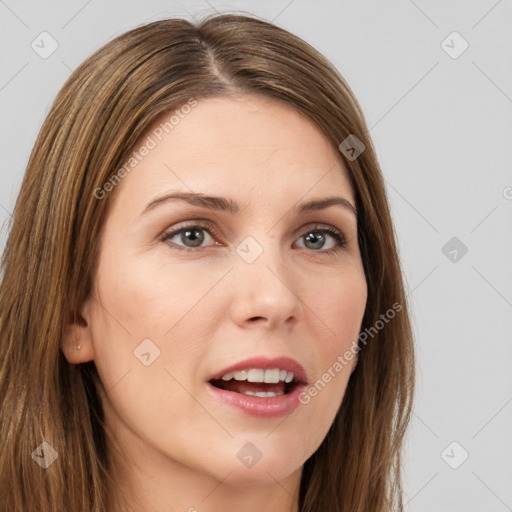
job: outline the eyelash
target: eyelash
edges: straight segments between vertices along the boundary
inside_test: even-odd
[[[165,233],[162,237],[162,241],[167,242],[174,248],[188,252],[196,252],[205,248],[192,248],[178,245],[168,241],[176,235],[188,229],[196,229],[196,228],[207,231],[213,238],[218,237],[218,233],[213,225],[209,223],[199,223],[186,225],[174,230]],[[326,233],[332,236],[338,243],[336,247],[326,250],[311,251],[311,252],[333,256],[347,245],[347,241],[341,232],[330,226],[319,225],[317,224],[307,230],[301,238],[310,233]]]

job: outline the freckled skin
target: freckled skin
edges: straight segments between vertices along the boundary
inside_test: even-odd
[[[312,385],[357,338],[366,304],[367,290],[357,239],[356,216],[346,208],[336,206],[303,215],[289,213],[296,203],[336,195],[356,204],[342,160],[318,127],[274,100],[252,95],[235,99],[219,98],[203,100],[129,172],[111,194],[112,205],[103,229],[93,300],[86,302],[82,314],[88,326],[74,326],[73,337],[81,341],[80,361],[94,359],[106,391],[100,390],[107,421],[124,455],[113,455],[119,480],[129,485],[134,511],[189,510],[224,512],[227,503],[245,512],[296,510],[302,465],[321,444],[342,401],[355,359],[306,405],[301,405],[286,418],[260,419],[244,415],[214,399],[205,384],[209,375],[250,356],[290,356],[304,366]],[[239,214],[209,211],[180,201],[165,202],[141,215],[146,205],[154,198],[172,190],[199,192],[235,199],[242,207]],[[210,222],[217,232],[199,231],[205,239],[195,253],[178,249],[188,243],[184,234],[163,242],[163,234],[193,221]],[[341,231],[347,242],[338,252],[325,253],[339,243],[327,233],[324,244],[307,242],[306,237],[315,222]],[[251,235],[264,252],[250,265],[236,253],[236,246]],[[161,355],[145,367],[133,353],[145,338],[159,348]],[[261,451],[261,458],[251,469],[242,464],[236,453],[249,441]],[[76,353],[66,349],[68,360],[78,363]]]

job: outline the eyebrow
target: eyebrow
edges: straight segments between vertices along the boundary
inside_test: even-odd
[[[147,204],[141,214],[142,214],[154,208],[158,205],[174,200],[182,200],[187,202],[192,205],[218,211],[226,211],[232,214],[239,213],[241,209],[239,204],[235,201],[231,199],[217,196],[211,196],[199,193],[183,192],[172,192],[155,198]],[[327,197],[325,198],[311,200],[294,206],[291,210],[295,213],[302,213],[326,209],[332,206],[338,205],[352,212],[357,216],[359,211],[347,199],[340,197]]]

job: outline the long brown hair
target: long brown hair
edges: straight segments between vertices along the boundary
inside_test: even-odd
[[[331,63],[303,40],[266,21],[243,15],[226,14],[210,16],[197,23],[179,19],[164,19],[135,28],[104,45],[75,70],[60,91],[42,127],[30,157],[15,209],[2,261],[3,278],[0,287],[0,506],[3,512],[48,512],[56,510],[106,512],[110,475],[107,434],[96,386],[98,376],[93,362],[69,365],[60,348],[64,330],[89,296],[97,260],[100,232],[107,212],[109,195],[98,201],[97,192],[125,162],[141,135],[163,114],[186,104],[188,100],[242,93],[258,93],[279,100],[314,121],[336,147],[350,135],[362,141],[366,149],[356,158],[343,158],[355,193],[358,216],[358,239],[369,292],[361,330],[372,334],[360,351],[341,406],[324,441],[303,467],[299,500],[299,512],[379,512],[402,509],[401,451],[412,408],[415,369],[412,332],[395,238],[383,179],[362,111],[350,88]],[[33,462],[33,451],[45,440],[58,454],[58,460],[45,470]],[[375,328],[381,316],[395,305],[400,311],[382,328]]]

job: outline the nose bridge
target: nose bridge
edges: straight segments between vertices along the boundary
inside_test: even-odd
[[[241,261],[237,261],[237,267],[242,271],[246,270],[251,271],[257,268],[256,272],[263,272],[264,268],[269,273],[268,267],[275,269],[283,267],[286,256],[275,233],[262,227],[260,230],[254,230],[249,234],[236,246],[235,250]]]
[[[275,235],[262,229],[257,233],[248,236],[240,242],[236,248],[237,258],[234,271],[235,289],[234,303],[239,321],[256,317],[263,317],[275,324],[299,313],[300,301],[294,289],[294,277],[291,272],[286,266],[286,256]]]

